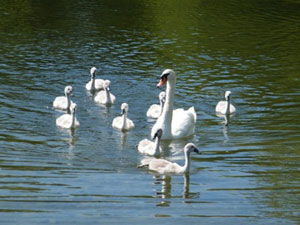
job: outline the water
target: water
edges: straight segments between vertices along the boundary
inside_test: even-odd
[[[174,1],[119,1],[44,1],[39,3],[28,1],[3,1],[0,7],[0,202],[1,224],[106,224],[110,222],[126,224],[183,224],[299,224],[300,220],[299,122],[300,76],[299,52],[300,48],[300,2],[295,0],[277,1]],[[147,119],[145,115],[148,106],[158,102],[159,91],[156,87],[160,73],[166,68],[173,68],[178,74],[175,106],[187,108],[194,105],[198,116],[195,136],[191,139],[169,144],[177,146],[176,151],[166,151],[163,157],[183,164],[181,147],[188,141],[194,142],[201,151],[202,155],[192,155],[192,167],[189,176],[161,176],[136,167],[142,158],[135,149],[135,145],[143,138],[149,137],[153,121]],[[62,113],[51,108],[55,96],[62,95],[65,85],[72,85],[74,90],[73,100],[78,104],[78,119],[82,125],[73,132],[57,128],[54,120]],[[89,79],[89,69],[92,65],[99,68],[98,76],[112,81],[112,93],[117,96],[117,103],[108,108],[96,105],[83,86]],[[237,112],[230,120],[229,127],[224,127],[223,120],[215,115],[214,107],[223,97],[225,90],[231,90],[233,103],[237,108]],[[129,103],[129,117],[137,124],[134,130],[124,134],[111,128],[112,118],[119,115],[121,102]]]

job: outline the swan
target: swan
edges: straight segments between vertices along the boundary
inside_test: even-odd
[[[130,130],[130,129],[134,128],[135,125],[134,125],[133,121],[128,118],[127,119],[128,108],[129,108],[127,103],[122,103],[121,108],[121,116],[119,116],[113,119],[112,126],[113,127],[122,131]]]
[[[218,104],[217,104],[215,109],[217,113],[222,114],[232,114],[236,112],[236,108],[231,104],[231,91],[226,91],[225,94],[225,101],[219,101]]]
[[[184,151],[185,162],[184,166],[180,166],[179,164],[168,161],[164,159],[160,159],[154,158],[149,159],[147,158],[141,162],[142,164],[138,167],[148,167],[149,170],[155,171],[161,174],[168,174],[173,173],[178,174],[185,173],[189,172],[190,164],[190,153],[194,152],[199,153],[200,153],[196,146],[192,143],[185,144]]]
[[[64,90],[65,96],[60,96],[56,97],[54,101],[53,102],[53,107],[57,109],[64,110],[70,110],[70,106],[72,102],[73,103],[71,100],[72,88],[72,86],[66,86]]]
[[[74,103],[72,103],[70,107],[71,114],[66,114],[62,115],[56,119],[56,125],[63,128],[74,128],[79,126],[80,124],[76,117],[76,113],[77,105]]]
[[[174,71],[170,69],[165,69],[161,75],[161,79],[157,86],[160,87],[166,83],[167,83],[166,92],[166,100],[164,105],[163,112],[154,125],[151,132],[152,137],[155,133],[160,127],[163,131],[162,139],[164,140],[179,139],[184,138],[190,136],[194,134],[196,120],[197,116],[194,107],[190,107],[187,111],[181,108],[173,111],[173,105],[175,88],[176,80],[176,75]]]
[[[162,129],[158,129],[153,138],[154,141],[151,141],[147,139],[144,139],[140,141],[137,147],[137,149],[140,153],[145,154],[151,156],[158,156],[161,150],[160,145],[159,147],[161,137],[162,135]]]
[[[98,91],[103,90],[104,80],[102,79],[96,79],[96,74],[97,68],[95,67],[93,67],[90,69],[91,79],[85,86],[87,90],[92,92],[94,91]]]
[[[105,104],[112,104],[114,103],[116,98],[115,97],[114,95],[110,93],[110,82],[109,80],[105,80],[103,87],[105,89],[101,91],[95,96],[94,100],[96,103]]]
[[[147,111],[146,115],[150,118],[157,119],[161,114],[162,113],[165,101],[166,94],[163,90],[163,92],[160,92],[159,96],[159,100],[160,104],[159,105],[157,104],[152,104]]]

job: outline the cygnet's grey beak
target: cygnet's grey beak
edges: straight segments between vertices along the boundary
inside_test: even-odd
[[[194,148],[194,152],[198,154],[200,154],[200,151],[196,148]]]

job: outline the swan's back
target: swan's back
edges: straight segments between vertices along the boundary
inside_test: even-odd
[[[68,114],[65,114],[61,116],[56,119],[56,125],[63,128],[71,128],[72,126],[72,115]],[[79,121],[75,118],[74,127],[78,127],[80,125]]]
[[[218,104],[217,104],[215,109],[217,113],[224,114],[226,114],[227,101],[219,101]],[[230,105],[229,111],[230,113],[234,113],[236,112],[236,108],[231,104]]]
[[[155,119],[159,117],[161,113],[161,106],[157,104],[152,104],[149,109],[148,109],[146,114],[147,116],[147,117]]]
[[[174,139],[178,139],[190,136],[194,134],[197,117],[194,107],[191,107],[187,110],[185,110],[181,108],[173,111],[172,128],[172,134]]]
[[[177,173],[181,173],[183,172],[183,168],[176,163],[173,163],[169,161],[162,159],[157,159],[153,158],[153,159],[149,161],[149,165],[148,166],[149,170],[155,171],[162,174]]]

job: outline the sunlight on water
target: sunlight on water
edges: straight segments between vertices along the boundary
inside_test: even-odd
[[[23,1],[4,2],[0,7],[0,127],[0,202],[1,224],[51,224],[58,223],[69,224],[74,222],[88,224],[118,222],[129,224],[184,224],[299,224],[299,217],[299,121],[299,51],[300,47],[298,26],[300,5],[298,1],[190,1],[186,2],[104,1],[57,2],[52,4]],[[173,68],[177,74],[177,82],[174,107],[188,108],[194,106],[197,113],[196,133],[193,138],[174,142],[163,142],[163,158],[184,164],[183,147],[187,142],[195,142],[202,154],[193,156],[190,174],[176,176],[159,175],[137,167],[143,158],[135,148],[140,140],[150,137],[151,128],[155,121],[146,118],[146,111],[151,104],[157,103],[160,90],[156,88],[161,72],[167,68]],[[54,121],[63,113],[51,107],[55,96],[62,96],[65,85],[73,85],[72,101],[78,104],[77,117],[81,126],[73,131],[57,128]],[[98,67],[97,78],[111,79],[111,91],[116,97],[116,103],[108,107],[95,104],[92,95],[85,90],[85,85],[90,79],[89,69],[93,66]],[[120,104],[126,101],[130,106],[129,116],[136,126],[133,130],[123,133],[113,129],[111,125],[113,118],[120,115]],[[238,111],[228,118],[216,116],[215,109],[217,102],[224,99],[225,90],[232,91],[232,102]]]

